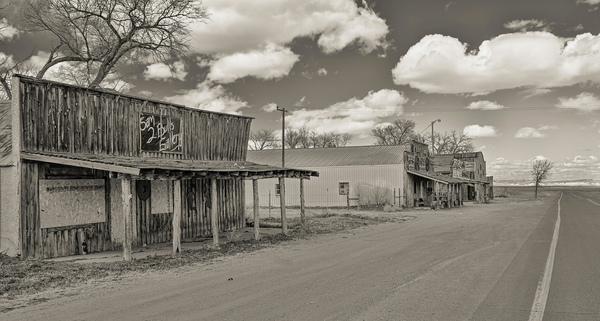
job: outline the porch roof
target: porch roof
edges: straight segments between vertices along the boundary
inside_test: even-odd
[[[139,157],[104,155],[48,152],[21,152],[21,158],[25,160],[50,163],[108,171],[113,177],[138,179],[143,180],[168,179],[212,178],[221,179],[260,179],[276,177],[297,178],[310,179],[310,177],[319,175],[318,171],[278,167],[243,161],[207,161],[172,159],[149,157]]]
[[[445,184],[462,184],[466,183],[470,184],[474,183],[474,181],[467,179],[456,178],[450,176],[437,174],[429,172],[418,170],[407,170],[408,173],[414,175],[418,176]]]

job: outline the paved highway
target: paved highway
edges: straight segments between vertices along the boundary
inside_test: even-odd
[[[210,263],[169,271],[135,275],[117,282],[107,281],[82,287],[79,295],[60,298],[0,315],[3,320],[363,320],[600,320],[600,193],[581,190],[550,191],[542,200],[497,199],[494,204],[470,204],[460,209],[400,213],[417,217],[406,222],[377,225],[339,234],[321,236]],[[560,228],[555,231],[560,206]]]

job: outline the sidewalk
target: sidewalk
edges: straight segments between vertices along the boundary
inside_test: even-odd
[[[63,262],[67,261],[75,263],[90,263],[115,262],[123,260],[123,250],[115,250],[89,254],[85,255],[79,255],[47,259],[47,261]],[[162,256],[172,254],[173,246],[171,242],[155,244],[144,246],[137,246],[132,248],[132,259],[142,259],[151,256]],[[181,250],[186,250],[201,249],[208,245],[212,245],[213,240],[211,235],[198,241],[182,240],[181,245]],[[254,238],[254,232],[253,227],[246,227],[238,230],[236,233],[238,236],[235,241],[250,240]],[[261,227],[260,232],[261,236],[270,235],[281,234],[281,228],[269,228]],[[219,244],[223,244],[229,242],[227,232],[221,232],[219,239]]]

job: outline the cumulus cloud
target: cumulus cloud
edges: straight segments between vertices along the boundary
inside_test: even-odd
[[[485,137],[494,137],[498,135],[496,131],[495,127],[486,125],[485,126],[475,125],[468,125],[470,126],[465,126],[462,133],[472,138]]]
[[[573,109],[582,111],[587,112],[595,111],[600,109],[600,100],[596,96],[591,93],[584,92],[572,98],[562,97],[558,98],[559,102],[556,106],[560,108]]]
[[[530,19],[528,20],[515,20],[505,23],[504,27],[511,30],[523,32],[536,30],[538,31],[542,30],[544,31],[548,31],[548,27],[546,23],[542,21],[534,19]]]
[[[211,69],[208,75],[208,79],[222,83],[231,83],[238,79],[250,76],[262,79],[276,79],[287,75],[300,57],[287,48],[271,44],[260,50],[254,50],[244,53],[236,53],[222,57],[213,62]]]
[[[524,97],[526,99],[537,96],[545,95],[546,94],[552,92],[552,90],[551,89],[539,88],[529,88],[520,92]]]
[[[364,54],[379,48],[386,48],[388,45],[385,39],[389,31],[387,24],[364,1],[361,8],[352,0],[316,1],[294,0],[267,1],[261,0],[204,0],[203,2],[211,16],[211,21],[207,23],[197,23],[192,25],[193,41],[192,46],[196,52],[206,54],[244,52],[257,49],[269,43],[284,45],[299,37],[316,37],[319,46],[325,53],[332,53],[340,50],[355,43]]]
[[[379,123],[381,119],[389,116],[402,114],[404,105],[409,101],[402,93],[395,90],[383,89],[376,92],[371,90],[363,99],[354,98],[341,102],[332,105],[327,108],[318,110],[306,109],[296,110],[290,113],[286,120],[293,128],[305,128],[319,132],[330,132],[335,131],[343,133],[348,133],[362,137],[367,137],[371,129]]]
[[[588,156],[576,156],[572,158],[568,158],[564,162],[554,161],[554,166],[550,180],[554,181],[580,179],[583,177],[595,178],[600,176],[600,160],[594,155]],[[488,164],[488,174],[493,175],[495,179],[509,179],[530,181],[530,176],[531,167],[534,161],[548,159],[544,156],[540,155],[529,159],[521,160],[508,160],[503,158],[499,158],[489,163]]]
[[[579,4],[581,3],[591,5],[596,5],[600,3],[600,0],[577,0],[577,2],[575,3]]]
[[[521,128],[515,133],[514,137],[517,138],[543,138],[547,137],[547,133],[545,133],[545,131],[558,129],[558,127],[554,125],[539,125],[538,128],[529,127],[525,127]]]
[[[172,69],[167,65],[163,63],[158,63],[152,64],[146,67],[144,71],[144,77],[146,80],[153,79],[159,80],[168,81],[172,79],[177,79],[181,81],[184,81],[187,74],[183,61],[178,61],[173,64]]]
[[[476,50],[468,51],[467,46],[455,38],[438,34],[425,36],[408,50],[392,71],[394,82],[399,85],[408,85],[428,93],[462,93],[483,94],[498,90],[523,87],[550,88],[566,86],[590,81],[600,83],[600,43],[600,35],[596,36],[589,33],[581,34],[572,39],[564,39],[547,32],[526,32],[520,33],[504,34],[483,42]]]
[[[317,72],[319,76],[326,76],[328,73],[326,69],[324,68],[320,68]]]
[[[487,101],[476,101],[478,102],[474,102],[470,103],[467,109],[474,110],[498,110],[506,108],[506,107],[495,102]]]
[[[243,101],[227,92],[223,86],[219,85],[214,85],[207,81],[197,84],[197,88],[180,93],[182,94],[166,97],[165,100],[178,104],[184,105],[188,107],[203,109],[212,111],[236,114],[240,114],[240,109],[249,107],[247,102]]]
[[[20,32],[19,30],[12,26],[7,22],[6,18],[2,18],[1,20],[0,18],[0,41],[8,40],[9,41],[18,36]]]
[[[521,128],[516,132],[514,137],[517,138],[542,138],[546,137],[546,133],[542,133],[538,130],[534,128],[530,127],[525,127]]]
[[[273,112],[277,110],[277,105],[274,103],[269,103],[260,109],[266,112]]]

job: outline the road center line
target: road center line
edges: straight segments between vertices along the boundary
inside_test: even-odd
[[[555,255],[559,232],[560,223],[561,219],[560,214],[561,210],[560,203],[563,194],[561,193],[558,203],[558,215],[554,230],[549,253],[543,275],[538,285],[532,306],[529,321],[542,321],[549,292]]]

